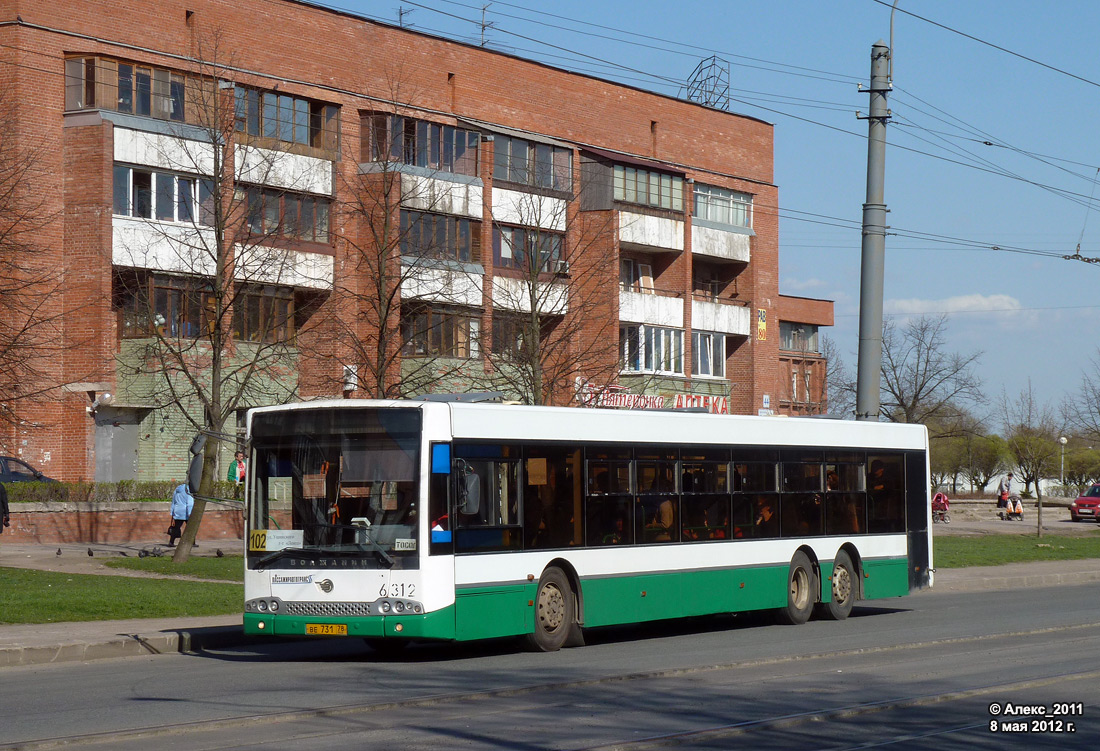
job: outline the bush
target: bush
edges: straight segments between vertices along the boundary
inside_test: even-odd
[[[27,482],[6,484],[10,501],[14,503],[41,502],[56,502],[61,501],[103,503],[133,501],[170,501],[172,491],[177,483],[160,481],[127,481],[98,483],[78,481],[74,482]]]
[[[96,503],[127,502],[145,502],[170,501],[175,487],[180,483],[173,481],[141,481],[126,480],[117,482],[27,482],[6,484],[10,503],[57,502],[62,501]],[[219,498],[235,499],[235,482],[217,481],[212,495]]]

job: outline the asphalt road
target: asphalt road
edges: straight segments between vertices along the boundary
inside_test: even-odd
[[[526,654],[508,640],[466,645],[414,645],[398,659],[382,659],[355,641],[322,641],[217,652],[5,669],[0,686],[0,748],[193,749],[407,749],[758,748],[989,748],[1094,748],[1100,733],[1100,596],[1095,585],[978,593],[926,593],[859,606],[845,622],[814,621],[799,627],[778,626],[765,616],[728,617],[600,631],[590,635],[589,646],[548,654]],[[1050,715],[1061,701],[1068,713],[1056,718],[1004,714],[1005,703],[1040,706]],[[1036,720],[1048,725],[1000,725]]]

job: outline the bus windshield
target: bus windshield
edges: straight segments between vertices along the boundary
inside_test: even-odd
[[[421,418],[419,409],[306,409],[254,414],[252,425],[254,482],[249,500],[249,531],[248,558],[250,568],[288,568],[319,565],[340,568],[415,568],[417,560],[418,483]]]

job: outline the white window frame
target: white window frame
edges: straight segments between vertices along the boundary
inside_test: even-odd
[[[720,378],[725,378],[725,360],[726,356],[725,343],[725,335],[717,332],[692,331],[692,370],[693,376]],[[704,353],[707,357],[704,363]]]
[[[693,217],[732,227],[752,228],[753,196],[746,193],[700,183],[696,183],[694,188]]]
[[[684,375],[683,338],[684,330],[639,324],[620,326],[621,351],[623,356],[623,372]],[[632,361],[636,358],[636,368]]]

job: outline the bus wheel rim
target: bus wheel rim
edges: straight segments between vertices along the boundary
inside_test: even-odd
[[[564,597],[560,589],[552,584],[547,584],[540,591],[538,595],[538,617],[540,623],[546,631],[554,631],[561,627],[564,621],[565,606]]]
[[[800,568],[796,570],[791,578],[790,587],[790,591],[791,601],[796,608],[800,609],[804,608],[808,605],[809,591],[809,578],[807,572]]]
[[[834,601],[841,603],[847,602],[851,595],[852,583],[850,572],[846,567],[841,566],[834,572],[832,588]]]

